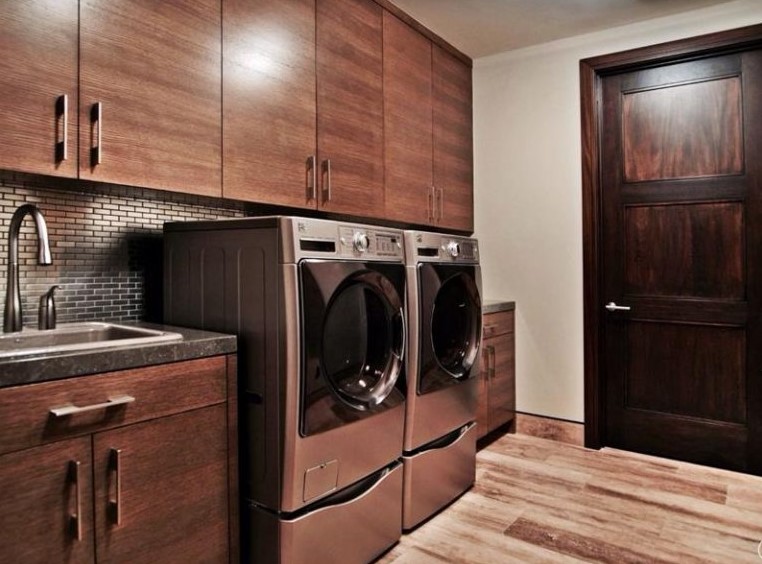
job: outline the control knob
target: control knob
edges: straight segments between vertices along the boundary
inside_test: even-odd
[[[460,245],[455,241],[450,241],[447,245],[446,249],[448,253],[449,253],[451,257],[456,258],[459,256],[460,252]]]
[[[361,253],[367,251],[370,245],[370,238],[366,233],[362,232],[355,232],[353,239],[354,246],[357,251]]]

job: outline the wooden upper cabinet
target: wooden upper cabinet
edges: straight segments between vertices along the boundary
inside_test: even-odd
[[[388,12],[383,13],[384,82],[385,211],[385,218],[416,224],[432,223],[433,150],[432,145],[432,45],[428,39]]]
[[[76,129],[77,121],[77,93],[78,0],[27,0],[22,2],[6,1],[0,3],[0,98],[1,102],[0,121],[0,168],[67,177],[77,177]]]
[[[220,0],[193,0],[158,2],[154,0],[80,0],[80,178],[214,196],[221,196],[221,41]]]
[[[223,0],[223,160],[224,164],[223,197],[298,207],[317,207],[317,192],[315,169],[316,133],[315,23],[315,0]]]
[[[438,226],[469,232],[473,232],[473,145],[472,122],[472,85],[471,68],[440,47],[433,45],[433,129],[434,157],[434,181],[436,198],[435,209],[439,218]]]
[[[320,208],[326,211],[381,218],[384,208],[382,14],[382,8],[371,0],[318,0],[317,5],[317,79],[318,153],[320,172]]]

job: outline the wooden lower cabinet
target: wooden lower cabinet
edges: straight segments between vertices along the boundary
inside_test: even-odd
[[[230,389],[225,383],[228,377],[235,378],[235,364],[224,356],[165,365],[160,372],[156,367],[71,379],[72,391],[88,378],[96,385],[121,379],[103,399],[114,398],[119,390],[134,393],[135,402],[100,410],[103,430],[93,432],[93,411],[65,416],[64,427],[79,437],[62,439],[59,431],[49,440],[44,431],[38,435],[39,442],[56,441],[0,455],[0,497],[4,505],[0,517],[0,562],[48,563],[113,562],[230,562],[237,549],[231,546],[230,526],[236,522],[228,501],[238,495],[232,491],[228,451],[231,398],[211,396],[206,405],[152,418],[151,412],[132,410],[143,421],[119,426],[118,420],[131,422],[129,408],[156,401],[130,390],[130,380],[140,381],[142,372],[168,375],[166,388],[158,392],[170,398],[184,394],[173,387],[173,365],[178,373],[200,373]],[[60,406],[61,381],[0,389],[0,406],[4,394],[23,394],[29,401],[17,404],[20,412],[39,405],[38,398],[54,391],[56,397],[50,407]],[[50,414],[49,427],[61,425],[60,419]]]
[[[512,421],[515,416],[515,346],[514,311],[507,311],[484,315],[484,335],[482,346],[481,370],[479,377],[479,399],[477,411],[478,439]]]

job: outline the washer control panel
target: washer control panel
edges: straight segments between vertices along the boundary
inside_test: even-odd
[[[400,233],[388,232],[380,229],[347,227],[340,227],[340,255],[347,257],[387,257],[401,259],[403,255],[403,239]]]

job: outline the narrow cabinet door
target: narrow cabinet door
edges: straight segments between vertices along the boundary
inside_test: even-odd
[[[0,456],[0,497],[2,504],[0,515],[0,559],[3,563],[46,564],[57,562],[76,563],[93,563],[91,441],[89,437],[69,440]]]
[[[318,0],[317,5],[317,79],[318,143],[321,184],[320,207],[327,211],[378,217],[384,208],[382,37],[382,8],[371,0]]]
[[[0,3],[0,122],[0,168],[67,177],[77,177],[76,121],[78,87],[77,82],[78,0],[26,0],[22,2],[8,0]]]
[[[432,45],[428,39],[388,12],[384,12],[383,20],[384,72],[385,218],[419,224],[432,223],[433,219],[432,86]]]
[[[493,337],[490,341],[492,346],[492,364],[491,379],[489,383],[489,429],[493,430],[513,419],[515,415],[515,350],[514,333],[512,332]]]
[[[175,0],[160,2],[153,0],[81,0],[80,79],[81,92],[80,137],[80,178],[190,193],[221,196],[221,31],[220,0]]]
[[[94,438],[95,503],[97,562],[150,562],[228,562],[228,484],[226,404],[208,407],[97,434]]]
[[[433,133],[434,155],[435,213],[440,226],[469,232],[473,232],[473,145],[472,122],[472,85],[471,68],[440,47],[433,45]]]
[[[223,156],[225,171],[223,182],[223,197],[297,207],[317,207],[316,120],[315,35],[315,0],[223,0]]]

